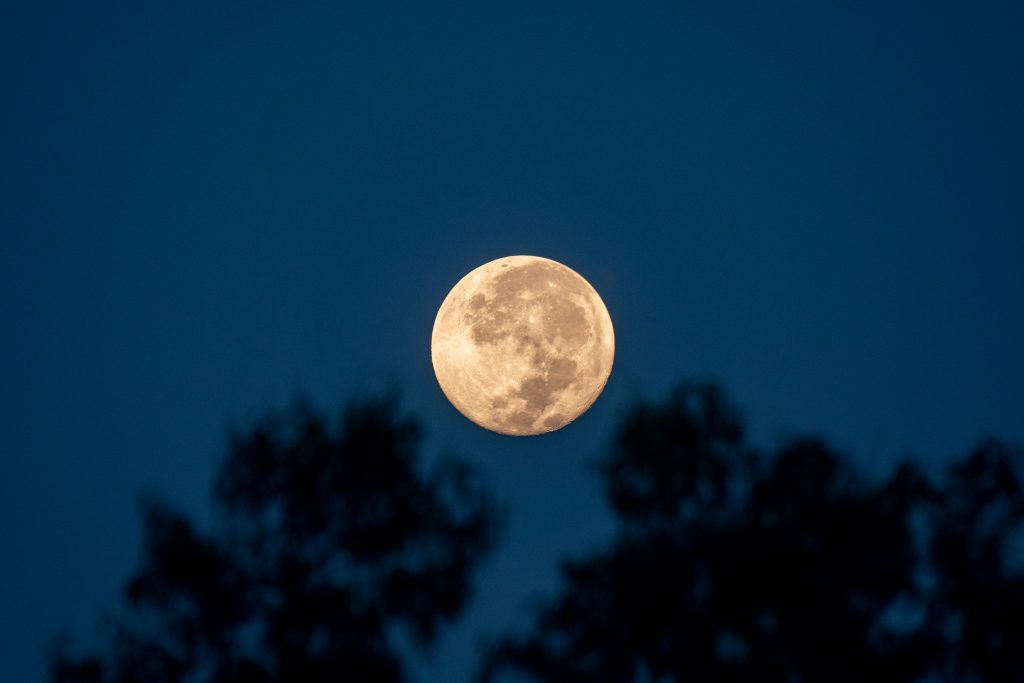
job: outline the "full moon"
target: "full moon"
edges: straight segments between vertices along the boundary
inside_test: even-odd
[[[614,356],[614,335],[611,319],[600,296],[586,280],[570,268],[555,261],[535,256],[510,256],[485,263],[462,278],[444,299],[433,325],[431,344],[432,363],[441,389],[457,410],[477,425],[502,434],[524,436],[559,430],[587,410],[601,393],[610,375]]]

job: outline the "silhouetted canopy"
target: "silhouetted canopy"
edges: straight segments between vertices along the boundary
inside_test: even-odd
[[[404,681],[401,657],[395,645],[396,628],[424,647],[434,642],[441,624],[457,615],[470,596],[472,574],[495,541],[499,518],[493,500],[466,462],[448,458],[425,473],[418,462],[420,431],[414,420],[398,415],[393,399],[352,404],[336,428],[304,403],[262,420],[250,430],[234,434],[214,490],[218,522],[213,533],[203,534],[184,516],[157,500],[143,503],[145,525],[141,567],[125,587],[131,618],[117,624],[108,650],[103,656],[74,658],[61,651],[55,654],[51,679],[61,683],[297,682]]]
[[[1024,681],[1024,578],[1020,544],[1024,507],[1018,470],[1021,453],[991,440],[980,445],[936,484],[907,462],[882,481],[868,481],[821,440],[795,440],[767,457],[747,444],[740,416],[713,384],[681,385],[663,405],[640,405],[623,423],[609,452],[599,465],[608,501],[621,525],[608,549],[564,565],[562,593],[543,604],[530,631],[493,642],[480,674],[480,680],[533,680],[588,683],[642,681],[731,681],[756,682],[919,681],[932,674],[940,680]]]
[[[619,527],[606,548],[564,564],[561,592],[541,605],[530,629],[490,642],[478,676],[483,683],[510,678],[564,683],[687,682],[765,683],[975,681],[1024,682],[1024,507],[1019,450],[987,439],[939,476],[928,476],[908,460],[883,477],[866,477],[821,439],[796,439],[767,454],[749,444],[738,412],[714,384],[681,384],[663,404],[640,404],[623,422],[597,468]],[[159,500],[144,503],[145,528],[141,567],[125,586],[129,617],[117,623],[102,656],[74,657],[59,649],[51,662],[54,683],[247,683],[405,680],[398,634],[426,648],[468,601],[473,573],[494,542],[499,517],[491,497],[465,462],[447,458],[426,471],[418,462],[419,431],[414,421],[398,415],[393,399],[354,404],[335,428],[303,404],[234,435],[215,487],[217,522],[208,534]]]

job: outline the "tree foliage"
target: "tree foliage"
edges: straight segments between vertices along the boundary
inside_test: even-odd
[[[1020,561],[1024,506],[1018,469],[1022,453],[992,440],[982,443],[935,482],[907,461],[881,481],[868,481],[820,439],[797,440],[766,456],[747,443],[739,414],[713,384],[690,384],[679,387],[663,405],[640,404],[624,422],[598,469],[620,527],[610,548],[564,565],[562,592],[542,605],[529,632],[507,636],[491,645],[479,676],[485,683],[503,678],[586,683],[641,681],[717,681],[734,682],[975,680],[1010,683],[1024,680],[1024,575]]]
[[[159,500],[143,504],[144,532],[141,566],[125,587],[130,617],[118,623],[104,654],[77,658],[55,652],[51,669],[54,683],[221,683],[362,681],[395,682],[404,680],[402,660],[395,642],[396,631],[403,631],[415,642],[429,647],[443,623],[457,615],[470,596],[472,575],[494,543],[500,520],[493,500],[467,463],[447,458],[426,472],[419,463],[420,430],[413,420],[399,415],[392,399],[353,404],[335,427],[304,403],[264,419],[249,430],[234,434],[215,486],[216,529],[203,534],[184,516]]]

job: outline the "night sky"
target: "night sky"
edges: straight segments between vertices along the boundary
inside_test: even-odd
[[[982,435],[1024,439],[1024,4],[1007,2],[738,3],[569,4],[307,3],[93,3],[7,2],[0,6],[0,482],[0,680],[39,681],[48,639],[66,627],[86,646],[99,617],[118,608],[121,582],[135,565],[140,527],[134,504],[140,491],[157,491],[203,520],[226,432],[303,392],[332,412],[348,398],[397,386],[427,430],[426,453],[454,450],[477,462],[510,511],[506,539],[479,578],[476,601],[432,657],[415,665],[419,681],[462,681],[474,665],[478,637],[524,622],[531,598],[555,587],[557,558],[596,547],[612,526],[586,462],[601,451],[616,420],[636,397],[660,397],[677,379],[719,378],[748,416],[756,443],[771,445],[797,433],[822,434],[875,473],[909,452],[934,465],[961,454]],[[585,276],[605,300],[616,327],[617,355],[609,386],[592,410],[559,433],[521,440],[487,433],[460,416],[439,391],[430,363],[429,338],[436,309],[459,277],[487,260],[530,253],[559,260]]]

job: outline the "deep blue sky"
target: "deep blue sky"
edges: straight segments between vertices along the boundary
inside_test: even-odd
[[[911,451],[935,463],[959,454],[983,433],[1024,440],[1024,6],[1020,2],[790,3],[537,4],[235,3],[52,3],[41,1],[0,4],[0,647],[3,681],[35,681],[42,673],[41,648],[55,631],[70,626],[85,643],[98,614],[117,606],[119,583],[134,565],[139,529],[134,503],[139,489],[156,489],[189,510],[205,515],[211,477],[224,445],[224,428],[285,402],[299,389],[332,409],[349,395],[401,383],[407,403],[426,423],[431,453],[449,446],[478,461],[512,509],[510,534],[479,582],[479,600],[420,675],[422,681],[459,681],[472,663],[476,638],[524,617],[524,598],[554,586],[556,557],[590,547],[610,528],[593,479],[583,468],[632,397],[660,395],[676,378],[710,375],[721,379],[749,416],[758,442],[769,445],[794,432],[820,432],[874,470]],[[433,316],[447,291],[465,272],[490,259],[521,252],[558,259],[585,275],[603,296],[616,325],[618,352],[611,382],[592,412],[556,435],[510,440],[484,432],[456,414],[433,381],[428,345]]]

